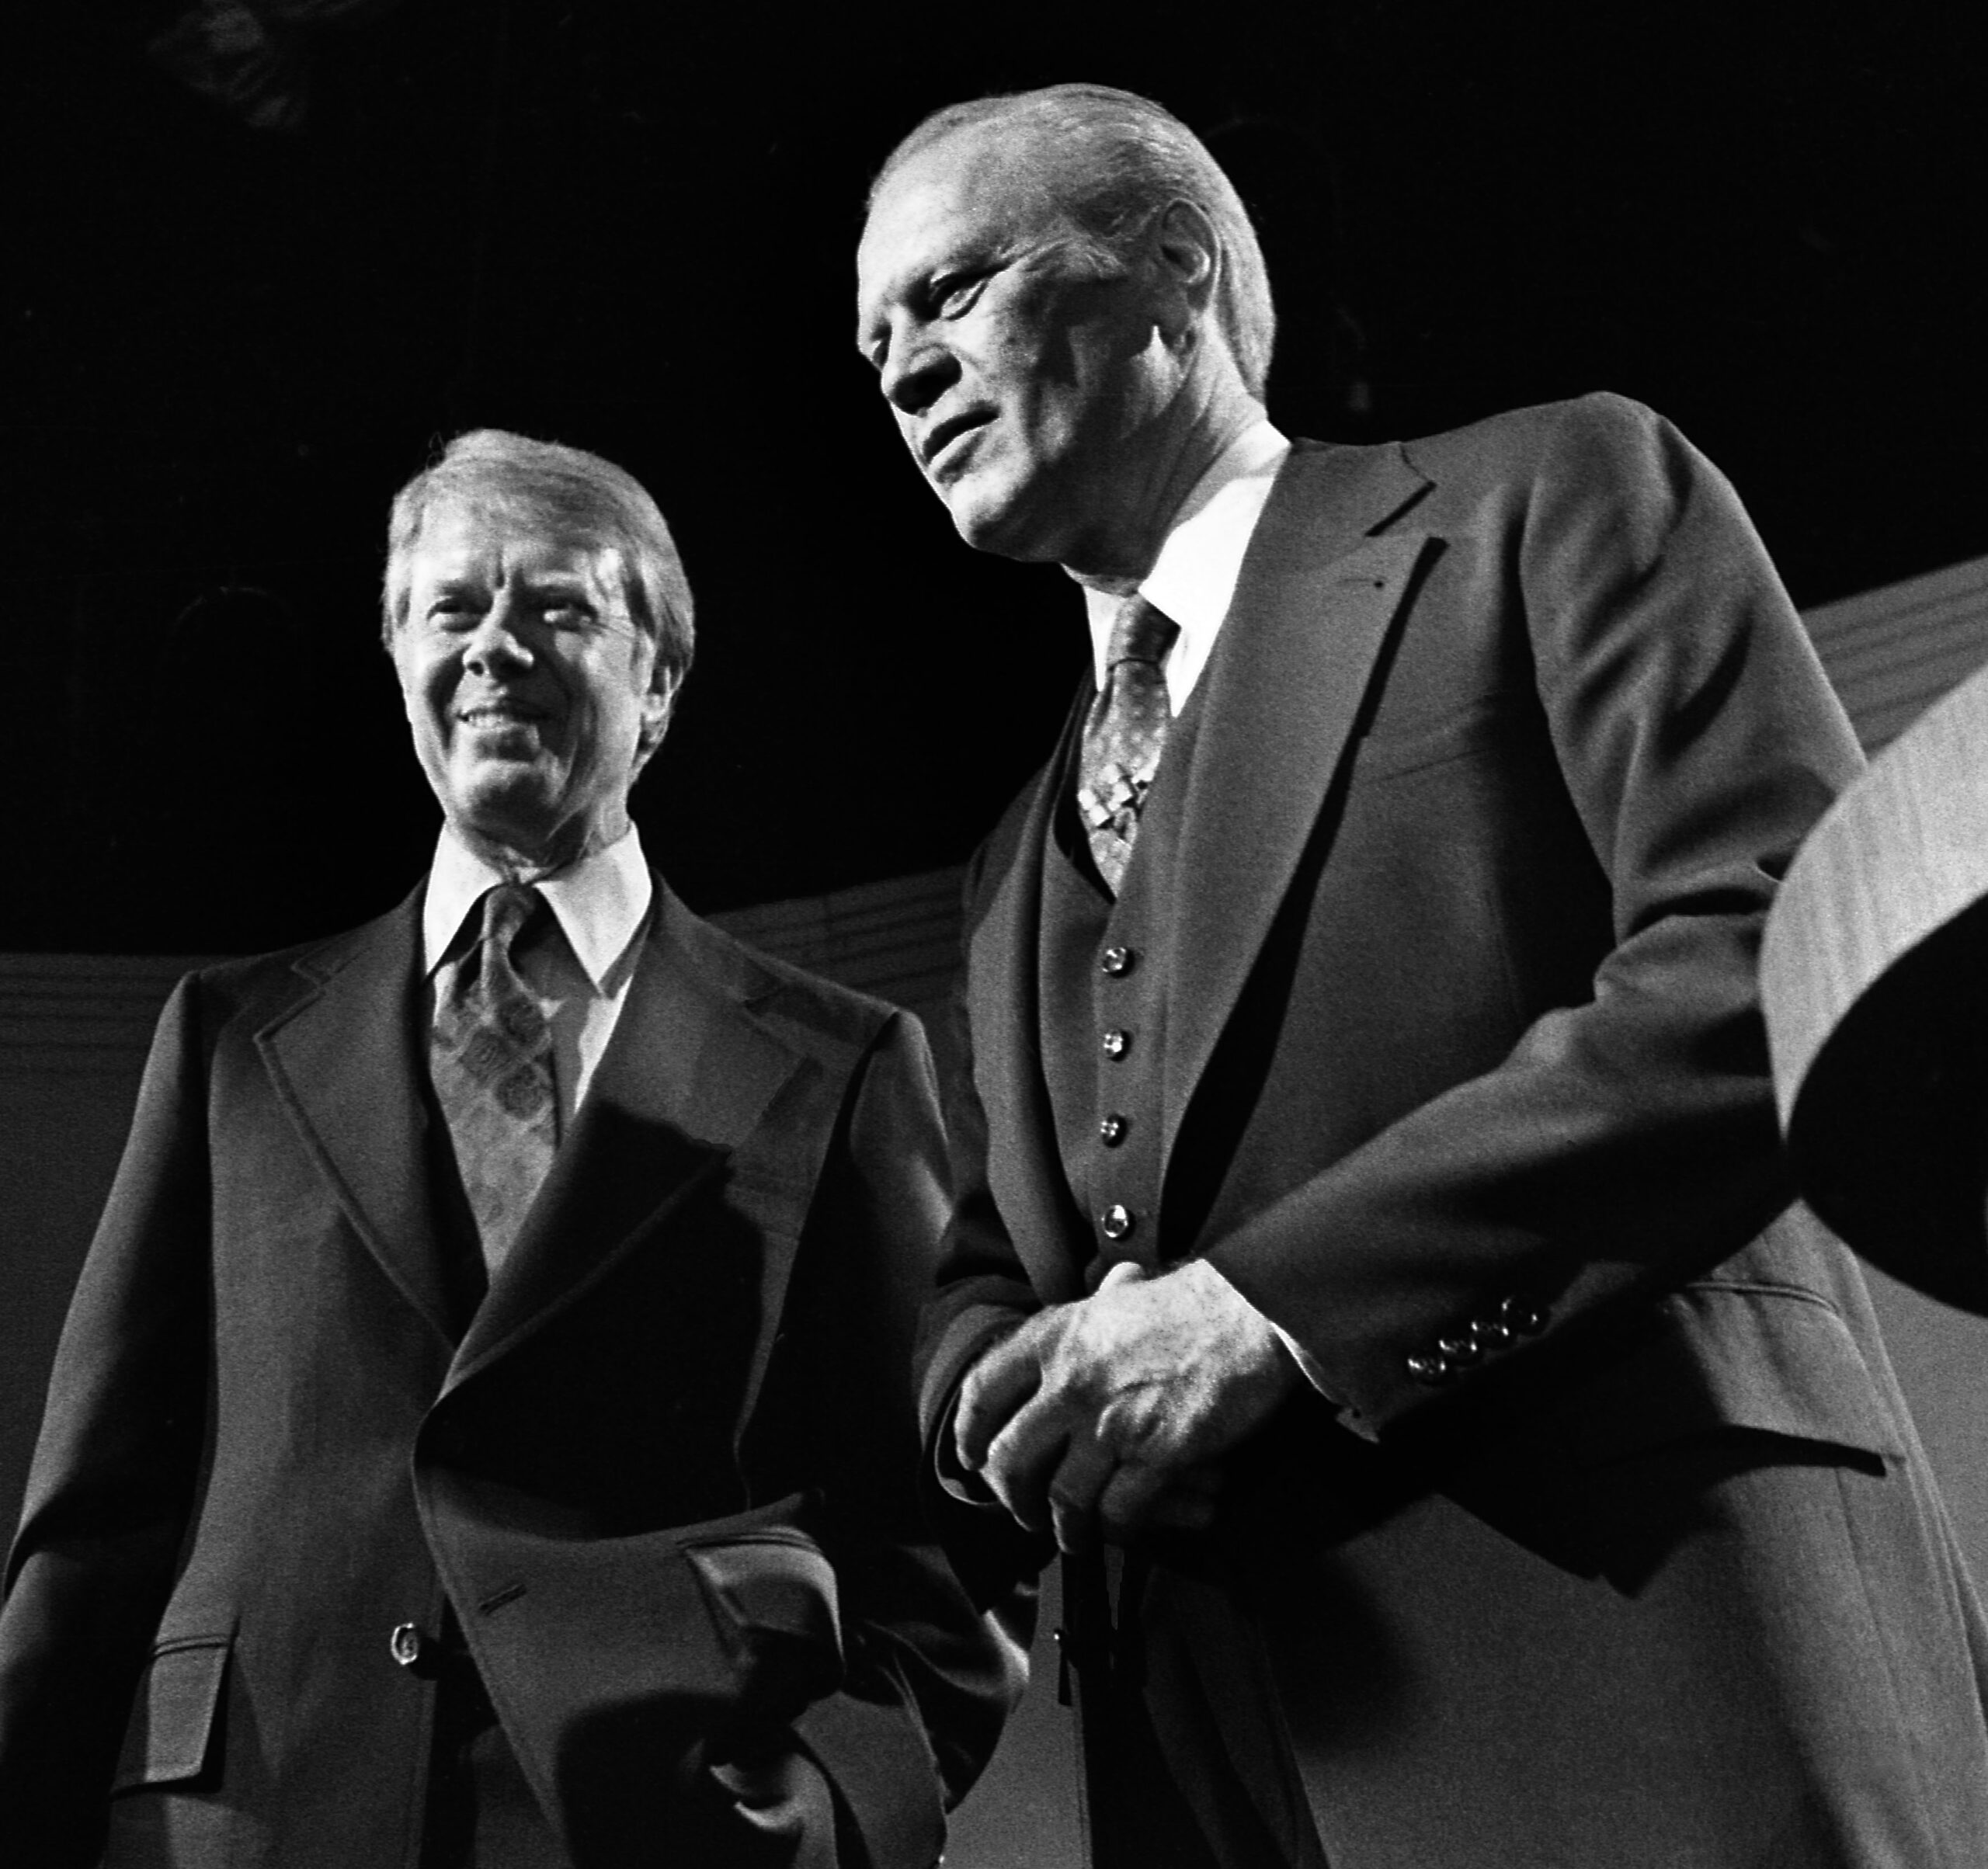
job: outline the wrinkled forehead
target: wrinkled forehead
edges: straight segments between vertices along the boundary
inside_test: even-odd
[[[1063,228],[1069,221],[1056,196],[1051,167],[1029,141],[1003,140],[995,125],[970,125],[951,131],[916,149],[887,172],[874,192],[857,252],[859,314],[893,302],[930,271],[951,261],[1029,243]]]
[[[406,556],[409,585],[445,582],[499,587],[516,581],[579,585],[610,595],[619,594],[623,578],[624,554],[617,543],[603,531],[547,516],[528,501],[499,497],[494,499],[445,497],[425,509]]]

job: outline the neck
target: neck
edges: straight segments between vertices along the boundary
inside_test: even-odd
[[[450,819],[453,832],[474,856],[503,874],[507,881],[530,885],[568,870],[614,843],[628,827],[625,815],[617,826],[576,819],[545,835],[521,837],[512,831],[480,829],[457,818]]]
[[[1177,515],[1197,485],[1239,436],[1264,416],[1263,407],[1236,384],[1218,381],[1197,396],[1194,383],[1185,387],[1156,446],[1148,471],[1136,477],[1135,495],[1117,525],[1083,541],[1062,561],[1066,573],[1079,583],[1118,596],[1131,592],[1149,572]]]

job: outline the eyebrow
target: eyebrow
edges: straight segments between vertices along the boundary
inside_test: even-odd
[[[893,277],[867,302],[860,304],[855,346],[863,360],[875,366],[875,353],[882,335],[871,336],[871,329],[888,321],[866,307],[885,307],[905,302],[942,278],[959,273],[990,273],[1012,262],[1017,253],[1013,241],[964,234],[913,267]]]

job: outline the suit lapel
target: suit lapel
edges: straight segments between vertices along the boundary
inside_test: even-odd
[[[973,1082],[985,1110],[989,1143],[987,1167],[989,1186],[1035,1289],[1047,1304],[1081,1295],[1079,1260],[1071,1250],[1066,1181],[1055,1152],[1055,1130],[1041,1058],[1039,959],[1043,900],[1043,868],[1059,777],[1065,771],[1091,696],[1087,681],[1081,687],[1059,745],[1013,823],[1016,843],[996,867],[999,877],[968,943],[968,996],[974,1036]]]
[[[1246,554],[1238,588],[1204,679],[1210,686],[1180,808],[1173,914],[1161,925],[1170,986],[1163,1065],[1162,1147],[1168,1159],[1190,1100],[1266,940],[1338,773],[1387,637],[1430,537],[1416,531],[1371,537],[1429,485],[1396,450],[1298,448],[1279,479]]]
[[[312,951],[297,964],[310,990],[297,1006],[259,1031],[256,1038],[280,1100],[356,1234],[404,1296],[446,1341],[455,1337],[431,1215],[425,1159],[427,1115],[419,1086],[425,1061],[416,1055],[419,888],[397,912],[342,941]]]
[[[653,922],[611,1040],[551,1172],[457,1353],[448,1386],[454,1387],[575,1303],[712,1177],[742,1172],[737,1155],[809,1061],[773,1035],[751,1009],[775,984],[735,967],[658,880]],[[770,1261],[763,1274],[770,1321],[777,1314],[798,1228],[796,1223],[766,1242]]]

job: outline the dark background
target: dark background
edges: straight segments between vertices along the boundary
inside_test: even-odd
[[[490,422],[593,446],[637,472],[670,516],[699,595],[701,651],[671,740],[637,799],[646,843],[694,906],[716,910],[959,862],[1047,745],[1082,655],[1077,599],[1057,573],[969,554],[916,477],[852,344],[852,255],[866,176],[926,109],[976,92],[1083,76],[1149,91],[1204,134],[1259,213],[1284,320],[1271,412],[1288,431],[1350,439],[1432,431],[1517,404],[1611,387],[1660,406],[1731,474],[1805,606],[1987,551],[1987,103],[1969,5],[1413,6],[1368,0],[1263,9],[1211,4],[1179,23],[1152,8],[816,9],[516,0],[382,0],[281,40],[279,82],[231,107],[171,73],[152,48],[180,7],[48,5],[9,26],[0,520],[8,601],[9,860],[0,950],[217,953],[278,945],[362,919],[399,897],[421,869],[436,825],[376,639],[375,596],[388,499],[442,436]]]

